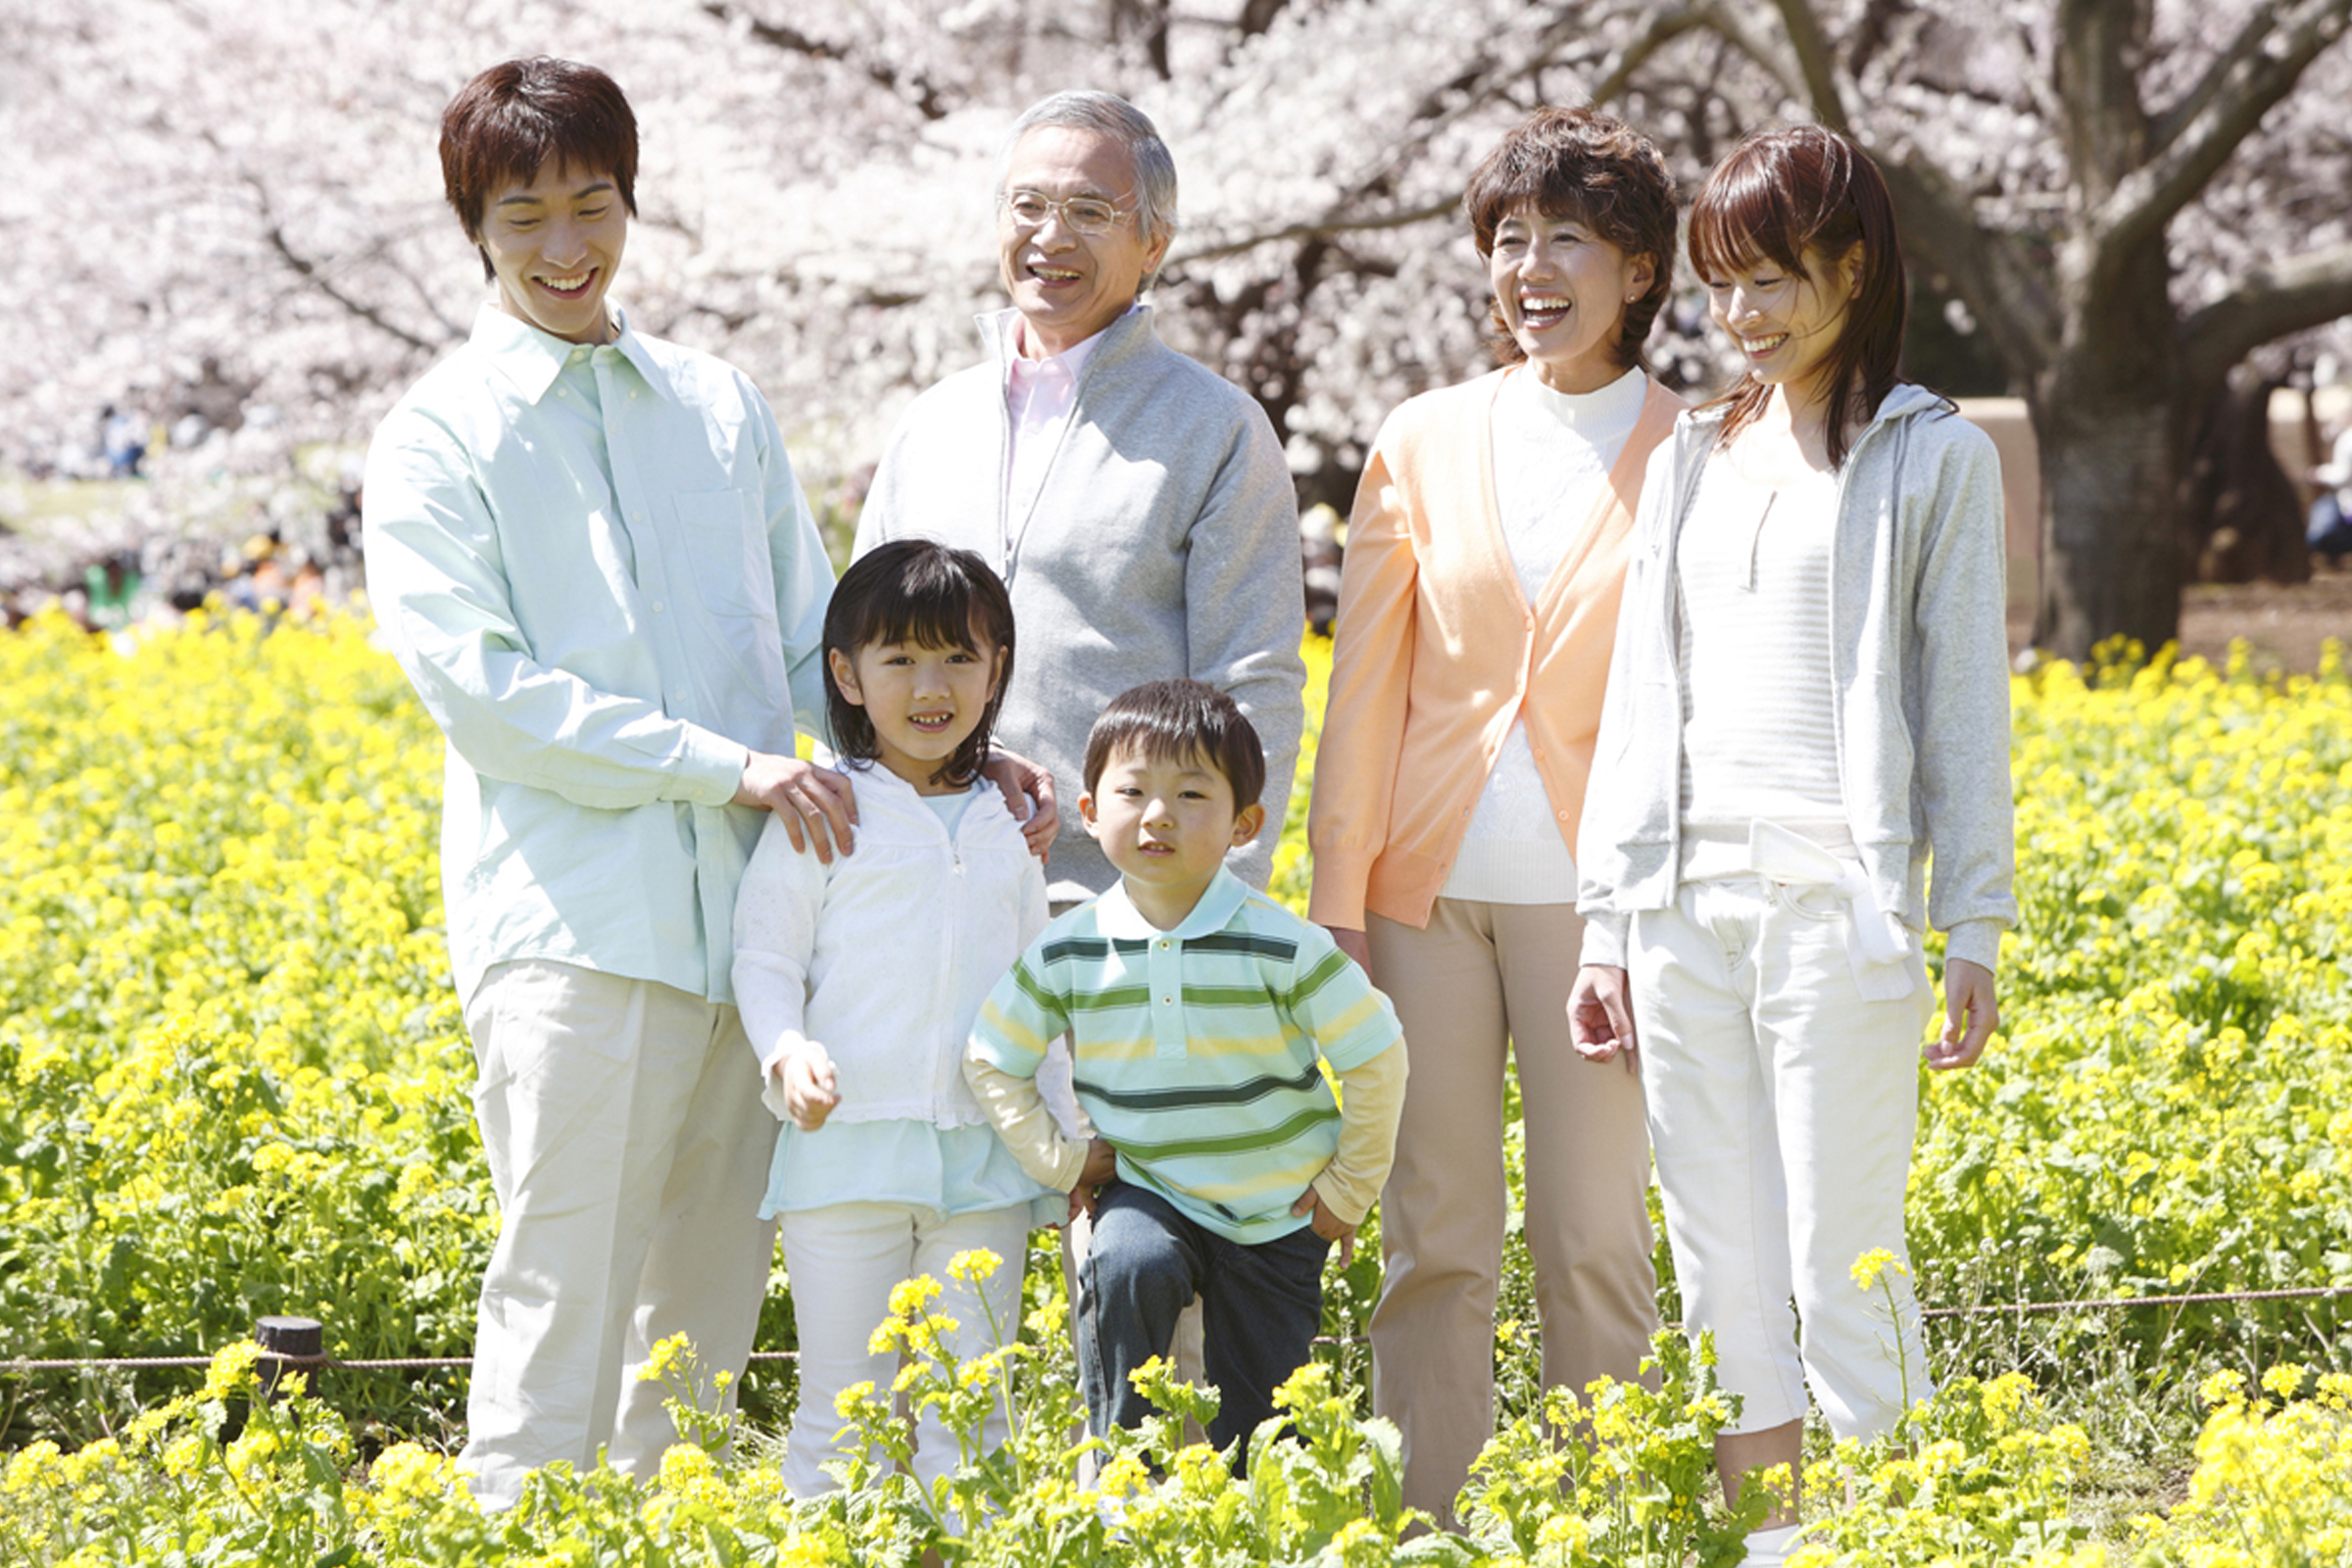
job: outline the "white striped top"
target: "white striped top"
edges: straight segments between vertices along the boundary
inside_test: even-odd
[[[1820,473],[1775,487],[1746,480],[1721,452],[1708,463],[1676,547],[1683,702],[1681,795],[1685,881],[1745,871],[1748,823],[1760,818],[1782,824],[1835,849],[1851,846],[1836,753],[1829,587],[1838,489],[1835,473]]]

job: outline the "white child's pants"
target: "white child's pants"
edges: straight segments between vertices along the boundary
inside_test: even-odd
[[[1864,1001],[1856,987],[1845,906],[1833,890],[1746,878],[1683,884],[1673,907],[1636,914],[1628,960],[1647,1114],[1688,1333],[1713,1333],[1720,1385],[1745,1401],[1734,1431],[1760,1432],[1803,1417],[1807,1383],[1838,1437],[1875,1437],[1930,1391],[1910,1279],[1889,1269],[1895,1304],[1851,1278],[1859,1254],[1884,1248],[1907,1267],[1902,1206],[1916,1123],[1919,1051],[1933,996],[1917,956],[1918,984],[1898,1001]]]
[[[758,1218],[779,1127],[760,1099],[760,1070],[735,1009],[663,985],[551,961],[521,960],[493,966],[465,1008],[478,1065],[474,1104],[502,1225],[482,1285],[462,1464],[486,1507],[512,1505],[528,1471],[561,1459],[585,1472],[608,1443],[614,1466],[649,1476],[677,1433],[663,1405],[669,1390],[635,1378],[653,1344],[681,1331],[691,1338],[706,1375],[724,1369],[739,1377],[748,1359],[772,1262],[774,1226]]]
[[[837,1489],[820,1465],[857,1450],[835,1407],[842,1391],[867,1380],[887,1398],[898,1368],[898,1353],[870,1353],[868,1340],[889,1313],[890,1293],[905,1279],[929,1274],[942,1288],[929,1312],[956,1320],[959,1328],[945,1339],[956,1357],[966,1362],[1019,1337],[1022,1282],[1031,1218],[1028,1202],[953,1217],[900,1203],[852,1202],[785,1213],[779,1219],[798,1331],[800,1390],[783,1471],[788,1492],[801,1499]],[[962,1458],[956,1439],[929,1410],[917,1421],[914,1474],[925,1487],[956,1468]],[[956,1253],[985,1247],[1003,1261],[977,1289],[949,1275],[948,1264]],[[991,1451],[1009,1438],[1009,1424],[1001,1400],[989,1416],[982,1437]]]

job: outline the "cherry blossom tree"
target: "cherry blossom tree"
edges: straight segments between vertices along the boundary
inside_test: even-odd
[[[846,514],[892,419],[918,389],[978,355],[971,315],[999,305],[991,195],[1001,137],[1021,106],[1060,86],[1105,86],[1141,102],[1170,138],[1182,175],[1182,228],[1157,295],[1164,334],[1254,392],[1285,433],[1304,498],[1345,504],[1365,443],[1396,401],[1486,364],[1484,277],[1456,206],[1465,172],[1505,124],[1540,102],[1598,102],[1647,128],[1690,184],[1747,127],[1801,117],[1846,126],[1877,154],[1896,187],[1907,240],[2034,405],[2049,486],[2041,641],[2069,654],[2111,632],[2169,636],[2183,571],[2177,500],[2186,422],[2246,349],[2352,310],[2344,219],[2352,163],[2339,123],[2352,86],[2339,37],[2351,0],[654,0],[593,8],[545,0],[0,0],[0,142],[19,154],[0,195],[0,269],[20,330],[0,398],[0,457],[25,465],[89,434],[101,402],[273,425],[243,448],[261,466],[297,443],[360,441],[397,392],[463,335],[483,295],[479,270],[439,197],[434,142],[440,106],[482,64],[542,50],[603,63],[632,94],[644,131],[641,206],[620,293],[636,323],[741,363],[771,396],[819,507]],[[1724,370],[1690,280],[1651,348],[1671,377],[1704,387]]]

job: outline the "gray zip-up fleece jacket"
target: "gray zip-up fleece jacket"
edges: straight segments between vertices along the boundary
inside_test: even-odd
[[[1849,828],[1881,906],[1917,930],[1927,922],[1947,933],[1947,956],[1993,967],[2002,929],[2016,921],[2002,491],[1992,442],[1936,394],[1906,382],[1890,392],[1840,466],[1831,568],[1831,625],[1837,757]],[[1623,966],[1631,914],[1671,905],[1678,885],[1682,695],[1675,565],[1677,538],[1721,427],[1722,409],[1688,412],[1651,460],[1642,494],[1591,785],[1579,832],[1580,910],[1589,921],[1582,961]],[[1923,899],[1931,851],[1936,863],[1932,896]]]
[[[1004,526],[1010,433],[1001,318],[979,318],[987,361],[943,379],[915,400],[894,429],[858,520],[856,555],[893,538],[925,537],[981,554],[1008,583],[1018,642],[995,739],[1054,774],[1062,823],[1048,865],[1051,898],[1063,903],[1098,897],[1118,878],[1079,819],[1085,742],[1095,718],[1117,694],[1148,680],[1190,676],[1228,692],[1250,720],[1266,752],[1265,829],[1230,861],[1237,875],[1262,890],[1285,818],[1302,726],[1304,609],[1295,492],[1281,444],[1260,407],[1237,386],[1158,341],[1148,306],[1114,320],[1091,354],[1032,510]]]

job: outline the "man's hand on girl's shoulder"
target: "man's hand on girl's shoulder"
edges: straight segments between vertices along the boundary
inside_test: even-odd
[[[1045,859],[1058,831],[1058,811],[1052,773],[1015,754],[997,749],[982,766],[982,775],[1000,787],[1016,821],[1020,821],[1030,852],[1041,859]]]
[[[795,758],[750,752],[732,803],[769,809],[785,826],[789,841],[797,854],[812,843],[819,861],[829,865],[836,852],[847,856],[853,850],[857,808],[853,787],[843,774]]]

